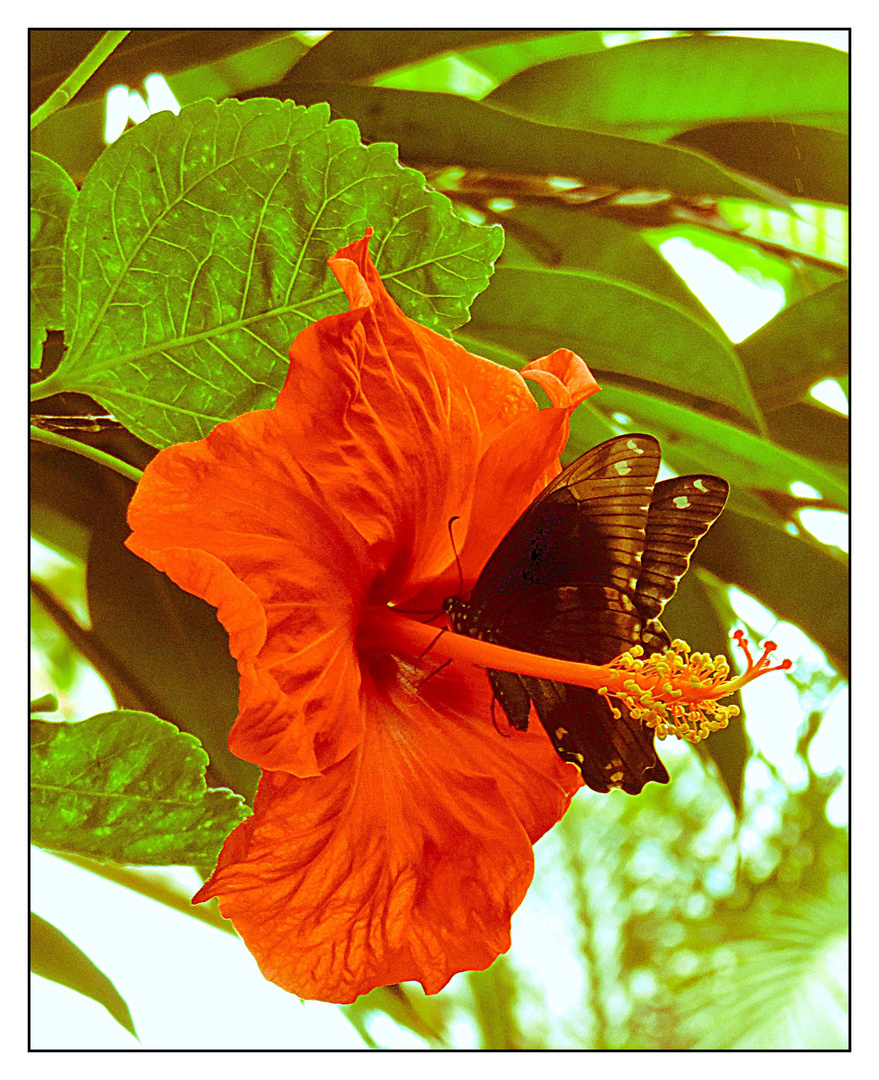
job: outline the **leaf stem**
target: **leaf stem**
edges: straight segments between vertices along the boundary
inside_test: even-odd
[[[143,471],[95,447],[71,438],[31,425],[30,430],[31,439],[76,453],[105,466],[136,483],[142,478]]]
[[[67,79],[51,94],[49,98],[32,113],[30,119],[30,129],[32,130],[51,115],[68,103],[111,54],[128,34],[128,30],[117,30],[106,32],[95,46]]]
[[[111,863],[104,863],[77,855],[59,852],[50,852],[59,858],[174,909],[238,938],[231,922],[221,916],[215,902],[196,906],[192,905],[191,898],[178,886],[154,876],[143,868],[130,868]],[[151,870],[163,868],[147,868]]]

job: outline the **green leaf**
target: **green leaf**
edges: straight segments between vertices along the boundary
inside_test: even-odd
[[[542,35],[531,39],[511,41],[450,53],[386,72],[373,79],[373,85],[404,89],[454,93],[475,99],[483,97],[505,79],[526,67],[551,59],[605,49],[602,32],[594,30],[568,33],[538,32]]]
[[[723,476],[732,485],[731,504],[742,493],[770,490],[790,496],[790,483],[797,481],[806,483],[819,491],[829,509],[845,509],[848,505],[848,489],[835,470],[831,471],[809,459],[743,430],[652,395],[616,386],[607,386],[594,400],[594,406],[608,416],[619,413],[632,419],[626,428],[653,434],[663,445],[663,457],[677,473],[708,472]],[[578,412],[572,418],[572,432],[577,434]],[[754,506],[748,502],[742,509]]]
[[[30,918],[30,968],[35,974],[65,986],[92,999],[104,1007],[116,1021],[137,1039],[137,1034],[128,1006],[111,981],[75,944],[53,925],[32,912]]]
[[[662,621],[673,639],[679,638],[688,642],[694,651],[729,657],[734,651],[729,634],[737,619],[727,600],[725,585],[694,564],[681,580],[676,593],[663,613]],[[736,705],[741,715],[731,720],[727,728],[711,733],[710,737],[694,746],[699,755],[714,762],[737,815],[741,815],[745,767],[750,753],[745,724],[745,714],[741,694],[737,693],[723,702]]]
[[[766,606],[778,617],[798,625],[826,654],[831,665],[847,678],[849,642],[849,572],[847,559],[835,557],[825,545],[789,535],[764,521],[746,516],[728,506],[699,546],[694,562],[706,568],[723,582],[737,586]]]
[[[531,39],[488,46],[459,52],[461,59],[474,66],[500,83],[518,72],[535,64],[562,57],[605,50],[602,30],[582,30],[564,33],[542,31],[541,36]]]
[[[148,713],[121,710],[99,714],[79,723],[31,721],[31,821],[33,842],[42,847],[103,860],[144,865],[213,864],[228,833],[249,814],[240,797],[225,789],[208,789],[203,776],[208,757],[196,737],[180,732],[175,726]]]
[[[736,347],[758,400],[766,412],[802,401],[812,385],[824,379],[847,375],[848,371],[849,349],[849,285],[843,280],[790,305]]]
[[[564,31],[496,29],[479,30],[467,29],[411,30],[336,30],[314,46],[298,63],[290,77],[299,81],[341,82],[366,79],[390,70],[410,65],[429,58],[493,43],[544,38],[553,34],[562,35]]]
[[[767,418],[770,437],[774,443],[789,448],[806,457],[815,459],[828,471],[836,471],[844,482],[849,459],[849,445],[850,435],[848,418],[811,400],[807,402],[794,404],[771,413]]]
[[[337,115],[355,119],[366,141],[390,140],[398,144],[402,160],[415,164],[454,165],[470,168],[532,175],[586,178],[589,183],[618,185],[623,188],[658,190],[693,196],[715,195],[761,200],[786,207],[789,200],[764,185],[719,166],[708,158],[682,148],[654,145],[610,134],[569,130],[534,122],[455,95],[331,83],[301,83],[290,76],[261,92],[294,99],[300,104],[328,101]]]
[[[71,388],[93,395],[135,433],[155,446],[202,437],[219,421],[272,405],[285,377],[291,340],[310,322],[346,308],[344,295],[325,262],[336,250],[374,228],[373,254],[387,284],[413,319],[444,332],[464,323],[471,299],[485,286],[503,241],[502,230],[472,225],[456,217],[446,196],[426,190],[420,174],[401,168],[392,145],[361,146],[354,124],[329,121],[328,107],[298,108],[288,101],[200,102],[173,114],[156,114],[112,145],[90,171],[70,220],[65,253],[68,354],[43,389],[48,394]]]
[[[41,446],[31,461],[31,488],[35,527],[45,519],[45,510],[66,517],[85,534],[86,586],[95,652],[92,661],[110,686],[119,706],[155,713],[196,736],[210,756],[210,786],[227,786],[251,800],[256,787],[258,769],[229,752],[226,739],[238,712],[238,671],[228,647],[228,637],[211,606],[174,585],[169,578],[123,547],[129,532],[125,518],[131,489],[122,478],[77,455]]]
[[[636,231],[616,222],[595,216],[586,208],[518,205],[502,216],[506,232],[506,242],[499,266],[541,266],[552,268],[583,270],[646,290],[687,309],[693,315],[717,329],[714,318],[649,242]]]
[[[848,107],[848,58],[843,52],[821,45],[792,41],[725,36],[692,35],[634,43],[587,56],[550,61],[516,75],[486,98],[488,103],[542,122],[583,130],[610,131],[640,139],[663,140],[682,130],[717,121],[767,119],[845,130]]]
[[[467,337],[495,342],[528,358],[547,354],[560,347],[570,348],[585,357],[600,381],[603,373],[641,380],[647,386],[678,401],[683,393],[701,401],[723,405],[758,426],[763,422],[737,357],[727,339],[681,308],[643,290],[585,272],[500,267],[491,288],[473,304]]]
[[[77,195],[76,187],[65,171],[53,161],[41,154],[30,152],[30,241],[31,245],[30,284],[30,368],[39,368],[42,357],[42,345],[48,329],[63,330],[63,267],[62,262],[64,235],[69,215]]]
[[[739,172],[756,177],[796,198],[845,205],[849,202],[849,149],[847,135],[819,128],[771,121],[741,121],[713,124],[683,132],[670,141],[676,145],[685,146],[704,154]]]

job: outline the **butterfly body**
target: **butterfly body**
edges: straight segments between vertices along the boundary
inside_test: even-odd
[[[550,483],[512,527],[484,567],[467,601],[452,596],[444,604],[454,631],[515,649],[573,661],[603,664],[638,644],[649,654],[662,650],[670,641],[658,618],[688,565],[694,547],[722,510],[728,489],[724,480],[710,476],[679,477],[656,483],[661,451],[656,440],[646,435],[622,435],[588,451]],[[649,779],[667,783],[668,775],[653,747],[653,734],[622,705],[617,719],[607,701],[594,690],[493,669],[488,674],[494,694],[513,728],[526,731],[532,706],[562,759],[576,764],[588,785],[599,792],[616,787],[637,794]]]

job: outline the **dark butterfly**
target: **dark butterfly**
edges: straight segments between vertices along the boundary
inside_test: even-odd
[[[515,523],[486,564],[467,601],[452,596],[443,605],[456,632],[512,648],[566,660],[602,664],[638,644],[648,656],[671,644],[659,617],[686,570],[697,543],[720,514],[729,491],[726,481],[710,475],[683,476],[656,483],[661,454],[658,442],[649,435],[619,435],[588,451],[551,482]],[[616,719],[607,700],[592,689],[491,669],[488,674],[495,695],[513,728],[527,730],[531,703],[562,759],[577,764],[587,785],[600,793],[615,787],[636,795],[649,780],[666,783],[670,777],[653,749],[653,731],[631,716],[623,702],[614,701],[622,716]]]

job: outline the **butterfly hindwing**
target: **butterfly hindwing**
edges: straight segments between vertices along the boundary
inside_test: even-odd
[[[669,777],[654,748],[652,734],[646,731],[640,721],[632,718],[627,707],[621,702],[613,702],[621,716],[616,717],[606,699],[592,689],[522,676],[522,681],[534,705],[535,709],[557,752],[562,759],[577,765],[587,785],[600,793],[619,788],[630,794],[638,794],[649,779],[665,784]]]

